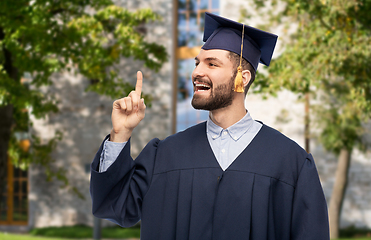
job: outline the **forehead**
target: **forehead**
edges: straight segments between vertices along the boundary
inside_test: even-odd
[[[216,58],[217,59],[220,61],[225,62],[230,62],[229,55],[229,51],[217,49],[207,50],[201,49],[199,53],[196,57],[195,59],[200,61],[214,59]]]

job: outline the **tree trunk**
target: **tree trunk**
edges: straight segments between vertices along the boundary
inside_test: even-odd
[[[335,181],[330,201],[329,211],[330,231],[330,238],[335,239],[339,238],[339,226],[341,210],[347,184],[348,180],[348,174],[350,163],[351,155],[351,151],[345,148],[343,148],[340,152],[338,159],[338,163],[336,172],[335,177]]]
[[[3,190],[4,184],[6,179],[5,172],[6,174],[8,154],[7,156],[8,146],[11,134],[11,129],[13,122],[13,107],[10,103],[10,105],[0,106],[0,192],[0,197]],[[5,46],[5,44],[2,45],[3,61],[3,68],[9,77],[15,81],[19,81],[18,76],[18,70],[14,67],[13,62],[12,54]],[[4,30],[0,26],[0,41],[5,40],[5,34]]]
[[[0,196],[4,189],[5,185],[6,175],[7,163],[8,155],[7,155],[9,140],[10,140],[11,128],[13,120],[13,109],[12,105],[7,105],[9,106],[4,106],[0,107]]]

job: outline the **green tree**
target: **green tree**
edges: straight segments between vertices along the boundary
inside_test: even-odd
[[[331,238],[338,238],[340,214],[346,188],[352,151],[356,148],[363,150],[368,149],[363,137],[367,130],[364,123],[370,122],[371,112],[371,8],[371,0],[294,0],[270,1],[268,7],[266,1],[254,0],[255,7],[264,11],[270,18],[270,27],[281,24],[286,25],[288,29],[297,24],[295,32],[284,47],[284,51],[271,65],[267,70],[269,75],[261,76],[257,84],[262,92],[274,92],[283,88],[288,89],[298,94],[299,98],[311,98],[311,121],[320,129],[319,140],[327,150],[339,156],[334,186],[329,205],[330,229]],[[249,18],[248,9],[242,13]],[[282,11],[276,11],[281,7]]]
[[[0,186],[4,186],[4,172],[8,155],[17,166],[26,166],[30,164],[37,164],[45,167],[48,179],[57,178],[68,186],[68,180],[64,173],[64,169],[53,170],[52,164],[53,160],[49,155],[61,137],[60,132],[47,143],[42,143],[38,136],[31,136],[32,151],[28,152],[15,136],[17,132],[27,131],[32,124],[30,120],[30,113],[37,118],[45,117],[49,113],[58,111],[55,99],[39,89],[44,86],[52,85],[50,78],[53,73],[64,71],[81,74],[95,83],[89,86],[87,90],[110,96],[116,98],[132,90],[133,86],[121,79],[114,67],[122,57],[142,61],[147,68],[158,70],[167,59],[167,54],[165,48],[155,43],[147,42],[144,37],[146,31],[145,24],[152,21],[160,20],[160,17],[149,9],[144,9],[133,12],[113,4],[112,0],[0,0]],[[28,74],[31,80],[24,82],[22,77]]]

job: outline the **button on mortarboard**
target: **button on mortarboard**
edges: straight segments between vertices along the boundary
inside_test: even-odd
[[[268,67],[271,60],[278,36],[274,34],[263,31],[216,15],[209,13],[205,13],[205,24],[203,40],[205,43],[201,48],[206,50],[219,49],[230,51],[241,55],[241,46],[242,30],[244,25],[244,33],[242,57],[250,63],[256,71],[259,63],[260,62]]]

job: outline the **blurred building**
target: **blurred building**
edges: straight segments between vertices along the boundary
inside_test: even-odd
[[[60,188],[60,182],[47,182],[42,168],[33,165],[28,171],[21,171],[8,165],[8,188],[2,197],[7,203],[0,211],[0,230],[26,230],[30,228],[82,224],[93,225],[93,217],[91,213],[91,202],[89,192],[90,164],[104,137],[110,132],[111,126],[110,114],[113,100],[84,90],[92,82],[78,75],[61,74],[53,76],[54,85],[47,90],[58,96],[60,113],[51,115],[46,119],[36,120],[32,129],[46,140],[50,139],[58,129],[63,132],[63,139],[53,154],[56,166],[63,166],[68,170],[67,175],[72,185],[77,187],[85,199],[78,198],[70,189]],[[148,141],[155,137],[162,139],[171,134],[207,119],[208,113],[204,111],[195,111],[190,104],[192,94],[191,73],[194,67],[194,59],[202,44],[203,18],[205,10],[238,21],[240,16],[239,8],[240,4],[248,4],[249,0],[238,1],[222,0],[116,0],[117,4],[129,9],[149,8],[163,16],[162,22],[147,25],[147,40],[163,44],[168,50],[170,61],[157,73],[143,68],[140,62],[136,62],[131,59],[123,59],[120,65],[121,75],[129,81],[136,82],[136,70],[142,70],[144,74],[143,92],[153,95],[152,107],[147,110],[145,118],[134,132],[132,139],[132,155],[138,154]],[[277,98],[263,100],[261,96],[249,92],[245,103],[253,118],[277,129],[296,141],[304,148],[304,104],[296,100],[296,96],[286,91],[280,93]],[[362,154],[356,151],[352,155],[351,169],[349,173],[350,179],[343,208],[341,227],[352,225],[371,228],[371,159],[371,154]],[[311,151],[315,158],[326,196],[329,200],[333,184],[337,160],[335,156],[325,153],[321,146],[311,141]],[[254,25],[262,18],[258,16],[246,24]],[[276,34],[281,35],[278,29]]]

